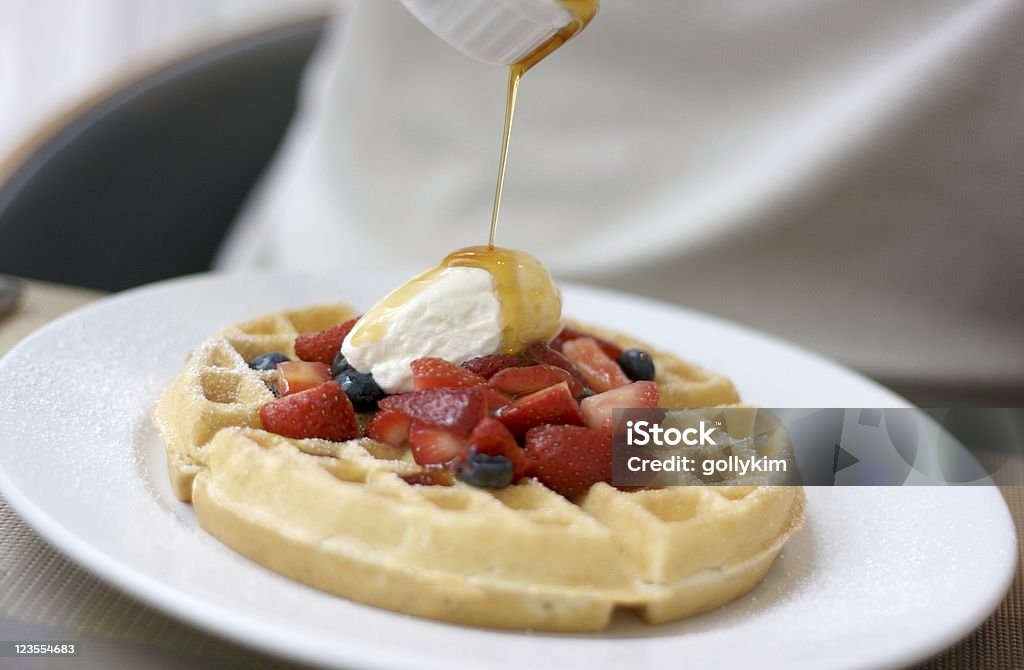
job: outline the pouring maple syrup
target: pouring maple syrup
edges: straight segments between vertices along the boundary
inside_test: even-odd
[[[551,283],[551,278],[546,269],[530,256],[522,252],[495,247],[495,239],[501,202],[511,128],[513,120],[519,84],[526,72],[584,29],[596,15],[600,0],[558,0],[572,15],[571,21],[520,61],[509,67],[504,124],[488,243],[487,247],[468,247],[449,254],[441,265],[448,267],[457,266],[478,267],[489,271],[494,279],[497,297],[502,307],[503,351],[516,352],[531,341],[553,337],[558,332],[538,333],[528,325],[534,319],[552,314],[560,315],[561,301],[557,290],[545,291],[538,288],[544,283]]]
[[[600,0],[558,0],[572,15],[571,21],[518,62],[510,66],[503,133],[488,245],[462,248],[450,253],[439,265],[418,275],[383,298],[364,317],[350,335],[352,344],[358,346],[379,341],[386,334],[396,310],[427,287],[446,269],[457,267],[479,268],[488,272],[493,279],[495,295],[500,305],[501,323],[500,352],[517,353],[534,341],[550,341],[561,329],[561,296],[547,270],[538,260],[524,252],[494,246],[502,192],[509,140],[519,82],[527,71],[585,28],[597,13]]]
[[[508,146],[519,84],[524,73],[552,53],[585,28],[596,15],[599,5],[599,0],[557,0],[572,14],[572,19],[564,27],[518,62],[510,65],[506,99],[506,108],[500,154],[498,172],[492,211],[488,247],[494,248],[498,217],[500,208],[507,157]]]

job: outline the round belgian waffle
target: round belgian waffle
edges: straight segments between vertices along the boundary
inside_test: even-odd
[[[793,486],[695,486],[623,491],[601,483],[573,502],[530,479],[501,490],[480,489],[458,482],[452,486],[409,484],[401,477],[421,471],[407,451],[365,439],[343,442],[287,439],[260,429],[259,407],[275,398],[266,385],[276,373],[251,370],[246,361],[272,350],[294,356],[293,342],[297,333],[324,329],[356,315],[348,306],[329,305],[272,314],[226,328],[203,343],[159,399],[153,417],[165,443],[173,491],[183,501],[191,500],[203,528],[237,551],[282,574],[344,597],[406,613],[470,625],[561,631],[598,630],[606,626],[615,607],[631,608],[650,623],[666,622],[715,608],[751,590],[763,577],[788,537],[803,524],[803,489]],[[738,397],[730,381],[623,335],[596,328],[580,327],[623,346],[646,348],[655,359],[663,407],[705,407],[737,403]]]

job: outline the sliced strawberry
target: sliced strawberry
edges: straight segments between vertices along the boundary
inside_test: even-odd
[[[469,446],[478,452],[494,456],[503,456],[509,459],[514,467],[514,482],[527,472],[528,462],[525,452],[505,425],[496,419],[489,417],[479,423],[470,435]]]
[[[484,394],[486,404],[489,411],[494,411],[512,402],[512,398],[502,392],[488,386],[481,387]]]
[[[393,411],[383,410],[375,413],[366,427],[366,436],[378,442],[395,446],[400,446],[408,442],[411,418],[403,413]]]
[[[260,411],[263,428],[273,433],[291,438],[318,438],[336,441],[345,441],[359,436],[359,428],[354,409],[348,397],[335,382],[330,381],[310,389],[280,398],[264,405]]]
[[[463,368],[484,378],[488,379],[501,370],[511,367],[522,365],[523,361],[520,357],[508,354],[496,354],[492,355],[484,356],[474,358],[467,361],[462,364]]]
[[[581,374],[590,388],[599,393],[628,384],[630,380],[621,369],[615,359],[610,358],[600,347],[594,339],[587,337],[582,337],[565,342],[563,346],[563,352],[566,357]]]
[[[488,385],[510,395],[517,395],[534,392],[562,382],[566,382],[573,397],[577,397],[583,393],[583,387],[571,374],[562,368],[550,365],[533,365],[535,366],[507,368],[498,372],[488,380]]]
[[[617,360],[621,355],[623,350],[615,344],[609,341],[591,334],[566,327],[554,339],[551,344],[552,348],[562,352],[565,342],[571,341],[583,337],[588,337],[594,340],[603,351],[613,360]]]
[[[526,453],[531,465],[531,473],[547,487],[567,497],[573,497],[585,492],[596,482],[610,482],[612,475],[612,441],[610,435],[584,427],[564,425],[543,425],[530,429],[526,436]]]
[[[459,389],[441,388],[388,396],[378,402],[379,409],[398,411],[414,419],[440,427],[468,434],[487,414],[487,404],[483,388],[463,388]]]
[[[431,465],[445,463],[453,459],[461,453],[468,443],[468,437],[462,433],[446,429],[414,419],[411,423],[409,433],[409,443],[414,460],[421,465]]]
[[[358,320],[358,316],[343,323],[321,331],[300,334],[296,339],[294,347],[297,355],[301,360],[319,362],[330,365],[341,347],[343,341]]]
[[[656,384],[651,381],[638,381],[586,398],[581,403],[581,409],[587,426],[593,429],[602,431],[610,435],[613,419],[612,410],[630,408],[657,408],[660,401],[660,392]]]
[[[485,385],[486,381],[483,377],[462,368],[441,358],[427,357],[415,360],[410,363],[413,379],[413,386],[415,391],[440,388],[466,388]]]
[[[580,408],[572,396],[566,383],[562,382],[552,386],[522,397],[499,409],[495,416],[517,437],[522,437],[532,427],[544,424],[566,424],[583,425],[584,421]]]
[[[526,358],[538,364],[549,365],[560,368],[570,373],[582,387],[586,387],[586,382],[580,373],[564,355],[547,344],[542,342],[535,342],[528,346],[524,354]]]
[[[277,386],[279,396],[285,396],[303,391],[317,386],[332,379],[330,367],[325,364],[317,362],[295,361],[288,361],[277,364],[277,369],[279,377]]]

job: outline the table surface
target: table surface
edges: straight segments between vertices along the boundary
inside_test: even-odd
[[[73,658],[18,659],[0,658],[0,667],[100,669],[119,667],[168,669],[204,667],[293,669],[307,667],[258,653],[183,624],[105,584],[80,568],[39,538],[0,496],[0,641],[74,640],[83,651]],[[976,669],[1024,669],[1024,580],[1020,564],[1009,594],[993,615],[972,634],[943,653],[918,666],[921,670]],[[21,305],[12,315],[0,319],[0,356],[37,328],[71,310],[102,297],[100,292],[27,280]],[[1014,516],[1019,542],[1024,534],[1024,486],[1003,486],[1002,491]],[[1012,467],[1024,470],[1024,457],[1018,457]]]

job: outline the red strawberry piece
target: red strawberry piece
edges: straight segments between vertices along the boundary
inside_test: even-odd
[[[562,351],[565,342],[571,341],[583,337],[588,337],[594,340],[603,351],[613,360],[617,360],[621,355],[623,350],[615,344],[609,341],[591,334],[566,327],[556,336],[550,345],[557,350]]]
[[[612,475],[612,441],[610,435],[584,427],[564,425],[543,425],[530,429],[526,436],[526,452],[531,464],[531,473],[545,486],[567,497],[573,497],[585,492],[596,482],[610,482]]]
[[[526,473],[528,465],[526,454],[522,447],[516,442],[515,438],[505,425],[496,419],[489,417],[479,423],[470,435],[469,446],[478,452],[494,456],[500,455],[509,459],[514,467],[514,482]]]
[[[420,465],[432,465],[446,463],[462,453],[468,442],[468,438],[465,434],[443,428],[414,419],[411,423],[409,433],[409,443],[414,460]]]
[[[440,427],[468,434],[487,414],[487,404],[484,392],[481,388],[441,388],[388,396],[378,402],[379,409],[401,412],[414,419]]]
[[[567,371],[559,367],[548,365],[533,365],[535,366],[507,368],[498,372],[487,381],[489,385],[507,394],[516,395],[531,393],[564,381],[568,384],[571,393],[575,398],[582,394],[583,388],[575,378]]]
[[[335,382],[330,381],[310,389],[280,398],[264,405],[260,411],[263,428],[273,433],[291,438],[317,438],[335,441],[345,441],[359,436],[359,428],[354,409],[348,397]]]
[[[547,344],[542,342],[535,342],[528,346],[524,354],[530,360],[538,364],[549,365],[558,367],[570,373],[582,387],[586,386],[586,382],[579,372],[573,365],[564,355]]]
[[[415,360],[410,363],[413,377],[413,386],[415,391],[439,388],[466,388],[485,385],[486,381],[483,377],[462,368],[441,358],[426,357]]]
[[[285,396],[310,389],[332,379],[330,367],[322,363],[301,361],[289,361],[277,364],[277,370],[279,375],[277,387],[279,396]]]
[[[581,408],[587,427],[611,434],[613,417],[612,410],[630,408],[657,408],[660,401],[660,392],[656,384],[651,381],[638,381],[586,398],[581,403]]]
[[[566,383],[562,382],[552,386],[522,397],[499,409],[495,416],[517,437],[522,437],[532,427],[544,424],[566,424],[583,425],[584,421],[580,408],[572,396]]]
[[[508,354],[496,354],[485,356],[477,357],[464,362],[461,366],[466,370],[474,373],[486,379],[488,379],[501,370],[519,365],[523,365],[523,361],[520,357]]]
[[[340,349],[344,339],[352,329],[358,320],[358,316],[343,323],[321,331],[300,334],[296,339],[294,347],[296,354],[301,360],[319,362],[330,365]]]
[[[378,442],[395,446],[400,446],[408,441],[410,428],[411,418],[399,412],[384,410],[375,413],[366,427],[366,436]]]
[[[563,346],[563,353],[581,374],[590,388],[599,393],[628,384],[632,382],[622,370],[615,359],[610,358],[600,347],[594,339],[587,337],[582,337],[565,342]]]

